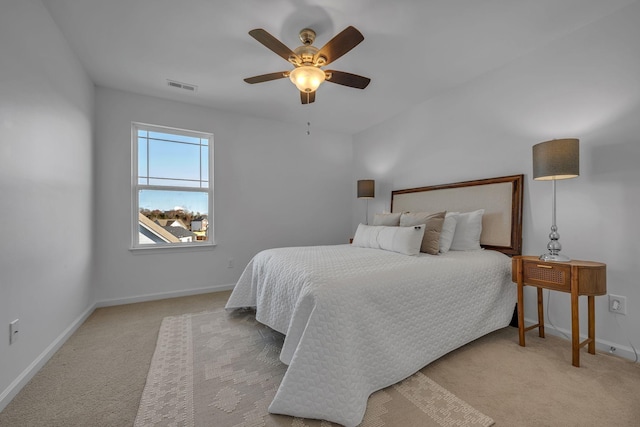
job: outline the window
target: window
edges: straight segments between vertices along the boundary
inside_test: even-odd
[[[214,244],[213,235],[213,188],[212,173],[213,143],[212,134],[137,123],[132,123],[132,248],[180,247],[189,246],[210,246]]]

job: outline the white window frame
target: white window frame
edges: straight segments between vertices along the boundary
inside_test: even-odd
[[[147,250],[168,249],[187,248],[191,249],[198,248],[210,248],[216,245],[214,235],[214,185],[213,174],[214,145],[213,134],[209,133],[138,122],[132,122],[131,129],[131,214],[131,250]],[[208,187],[204,188],[139,184],[138,157],[138,130],[166,133],[171,133],[204,139],[208,139]],[[208,193],[208,210],[207,214],[208,226],[207,241],[154,244],[140,244],[138,236],[139,232],[139,192],[146,189],[151,190],[178,191],[188,191]]]

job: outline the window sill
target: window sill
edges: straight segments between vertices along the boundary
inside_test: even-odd
[[[150,245],[146,246],[130,247],[128,251],[135,253],[148,253],[163,252],[167,251],[171,252],[175,251],[179,252],[188,251],[193,251],[210,250],[216,247],[218,245],[214,242],[211,243],[201,244],[191,244],[185,243],[177,245]]]

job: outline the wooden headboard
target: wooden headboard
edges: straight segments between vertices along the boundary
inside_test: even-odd
[[[509,176],[446,184],[392,191],[391,212],[411,212],[422,211],[431,212],[448,211],[467,212],[481,209],[485,210],[482,223],[483,227],[480,242],[483,248],[499,251],[509,256],[522,254],[522,214],[523,192],[523,175]]]

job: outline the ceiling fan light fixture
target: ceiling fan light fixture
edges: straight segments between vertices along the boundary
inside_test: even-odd
[[[313,66],[306,65],[294,69],[290,73],[289,77],[292,83],[302,92],[315,92],[321,83],[325,81],[325,72],[320,68]]]
[[[288,77],[299,91],[301,104],[309,104],[315,102],[315,92],[325,80],[335,84],[360,89],[365,89],[370,82],[369,78],[345,72],[334,70],[323,71],[322,67],[328,65],[344,55],[364,40],[364,36],[353,26],[349,26],[335,36],[320,49],[314,46],[315,32],[307,27],[300,32],[300,39],[304,45],[292,50],[262,28],[257,28],[249,31],[249,35],[295,67],[292,71],[275,72],[244,78],[245,82],[250,84],[266,82]]]

